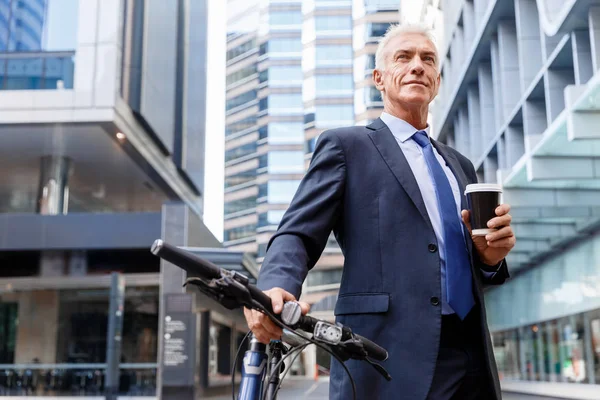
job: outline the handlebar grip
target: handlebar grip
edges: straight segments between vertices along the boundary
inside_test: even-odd
[[[219,267],[189,252],[167,243],[160,239],[156,239],[151,248],[151,252],[155,255],[168,261],[176,265],[191,274],[207,279],[218,279],[221,275],[221,271]]]
[[[367,352],[369,357],[379,361],[383,361],[387,360],[388,356],[388,351],[383,348],[370,340],[358,334],[353,335],[363,342],[364,347]]]

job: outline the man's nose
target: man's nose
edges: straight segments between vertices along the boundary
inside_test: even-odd
[[[422,74],[424,71],[424,69],[422,61],[419,57],[414,57],[411,63],[411,73],[416,74]]]

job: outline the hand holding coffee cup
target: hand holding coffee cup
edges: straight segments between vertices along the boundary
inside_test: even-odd
[[[472,236],[474,246],[482,262],[493,267],[501,262],[515,245],[516,241],[511,225],[510,205],[501,203],[500,198],[502,191],[500,185],[490,184],[473,184],[467,186],[465,192],[468,210],[462,210],[462,218]]]
[[[487,184],[470,184],[466,186],[465,193],[467,200],[467,205],[470,216],[470,223],[473,236],[484,236],[497,230],[499,227],[489,228],[488,222],[496,217],[496,209],[500,204],[500,198],[502,191],[501,186],[496,184]]]

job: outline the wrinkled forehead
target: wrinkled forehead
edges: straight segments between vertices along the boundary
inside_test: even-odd
[[[391,39],[386,45],[384,49],[385,58],[388,58],[398,51],[404,51],[418,53],[429,52],[434,53],[437,60],[438,56],[437,48],[433,42],[424,34],[419,33],[407,32],[408,33],[403,33]]]

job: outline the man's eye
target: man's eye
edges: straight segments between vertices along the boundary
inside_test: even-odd
[[[397,59],[405,59],[408,57],[405,55],[399,55],[398,54]]]
[[[427,61],[434,61],[434,58],[430,56],[426,56],[425,59]]]

